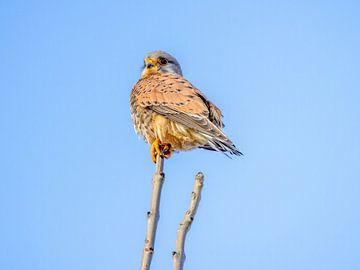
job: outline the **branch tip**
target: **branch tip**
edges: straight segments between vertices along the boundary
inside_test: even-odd
[[[201,197],[201,193],[203,185],[204,173],[200,172],[195,175],[195,181],[193,191],[191,194],[191,199],[190,206],[183,219],[181,223],[177,233],[176,246],[176,251],[173,252],[173,270],[182,270],[184,263],[186,257],[184,252],[185,240],[187,233],[189,230],[196,213]]]

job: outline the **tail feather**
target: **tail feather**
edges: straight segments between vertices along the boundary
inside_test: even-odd
[[[208,150],[216,151],[224,153],[226,156],[226,153],[231,153],[229,154],[239,156],[243,155],[243,153],[239,151],[233,143],[230,140],[224,141],[220,139],[213,138],[209,139],[208,144],[199,147]]]

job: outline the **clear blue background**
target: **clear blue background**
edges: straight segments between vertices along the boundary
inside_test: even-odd
[[[153,269],[172,269],[171,253],[175,246],[176,230],[189,204],[194,175],[200,170],[204,172],[206,179],[199,211],[187,239],[185,269],[309,269],[360,269],[360,53],[360,1],[285,1],[276,1],[87,1],[0,1],[0,269],[8,270],[107,269],[138,269],[142,252],[154,165],[149,157],[149,146],[135,135],[129,113],[129,96],[132,86],[138,80],[144,54],[157,48],[168,51],[177,57],[187,78],[223,110],[226,132],[244,153],[244,157],[231,159],[214,152],[199,150],[174,155],[165,165],[166,177],[161,204],[161,216],[153,261]]]

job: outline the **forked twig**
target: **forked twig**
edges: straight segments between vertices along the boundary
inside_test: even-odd
[[[154,245],[157,227],[158,222],[159,218],[159,209],[161,194],[162,187],[165,177],[163,171],[164,163],[164,159],[158,154],[156,161],[156,171],[153,176],[152,183],[152,190],[150,210],[147,213],[147,227],[146,236],[143,253],[141,264],[141,270],[149,270],[152,258],[154,251]]]
[[[173,253],[173,270],[182,270],[185,259],[184,247],[185,245],[185,239],[195,215],[200,201],[202,188],[203,186],[203,181],[204,177],[203,173],[199,172],[195,178],[195,182],[193,191],[189,210],[185,214],[184,218],[181,223],[177,233],[176,245],[176,249]]]

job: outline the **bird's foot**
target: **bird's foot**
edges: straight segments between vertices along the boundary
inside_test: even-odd
[[[172,145],[169,143],[163,143],[159,140],[161,139],[157,139],[152,143],[150,153],[151,151],[151,157],[154,163],[156,163],[156,159],[158,154],[162,157],[164,157],[168,159],[171,156],[173,149]]]

